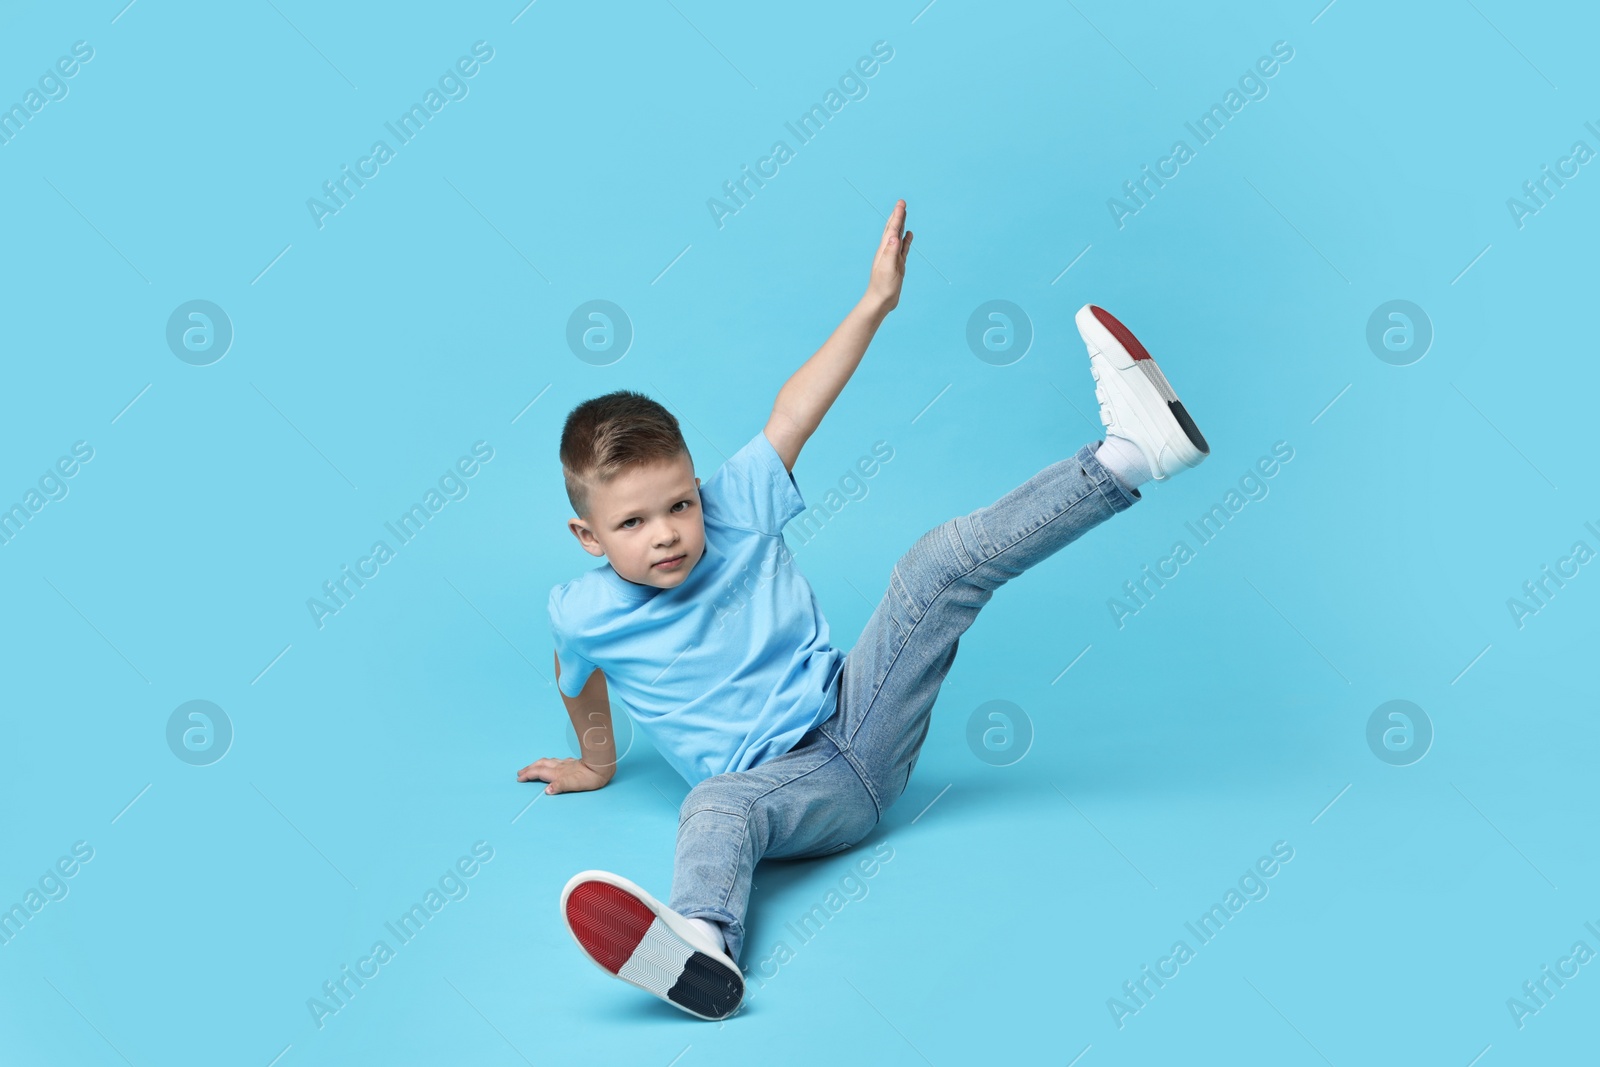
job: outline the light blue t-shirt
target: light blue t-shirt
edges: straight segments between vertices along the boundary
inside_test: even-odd
[[[706,540],[704,555],[682,584],[665,590],[628,582],[607,563],[551,590],[549,612],[560,669],[559,690],[576,697],[596,667],[603,671],[613,703],[621,703],[666,759],[691,785],[716,774],[747,769],[788,752],[805,733],[836,710],[837,684],[845,653],[830,646],[828,627],[810,585],[799,572],[782,534],[784,525],[807,508],[794,481],[762,431],[699,486]]]

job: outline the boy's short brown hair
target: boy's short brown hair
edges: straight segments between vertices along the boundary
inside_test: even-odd
[[[567,416],[561,438],[560,456],[569,502],[578,516],[588,518],[590,487],[610,481],[628,467],[690,455],[676,418],[658,402],[640,392],[620,390],[579,403]]]

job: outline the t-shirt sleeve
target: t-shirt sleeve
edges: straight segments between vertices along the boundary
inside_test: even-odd
[[[577,697],[597,667],[578,651],[570,633],[565,627],[560,607],[561,602],[560,595],[562,591],[558,588],[552,591],[549,603],[549,614],[559,669],[558,690],[569,698]]]
[[[792,476],[763,432],[759,432],[748,443],[722,465],[701,487],[702,503],[708,516],[730,526],[779,536],[785,524],[805,510],[805,503]]]

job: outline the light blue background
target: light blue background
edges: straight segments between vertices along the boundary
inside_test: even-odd
[[[80,439],[95,456],[0,554],[4,614],[1,904],[18,900],[78,840],[95,855],[0,953],[0,1023],[7,1063],[154,1064],[929,1062],[1181,1062],[1544,1064],[1593,1053],[1600,963],[1591,963],[1519,1031],[1505,1003],[1600,921],[1595,784],[1594,563],[1519,630],[1505,602],[1600,524],[1593,448],[1595,167],[1589,165],[1520,229],[1505,202],[1599,123],[1593,14],[1582,5],[1305,3],[1075,5],[566,3],[330,7],[294,0],[218,5],[116,1],[0,14],[0,104],[17,100],[79,39],[95,56],[0,152],[6,227],[0,503],[9,506]],[[901,196],[916,234],[903,300],[795,471],[813,503],[881,439],[895,456],[797,555],[847,648],[904,550],[927,527],[983,505],[1100,433],[1073,311],[1091,300],[1119,314],[1154,352],[1212,444],[1212,457],[1002,591],[963,641],[910,790],[866,844],[837,858],[758,870],[747,968],[785,939],[796,952],[725,1025],[702,1024],[605,977],[584,959],[557,918],[557,891],[577,869],[614,869],[666,897],[681,781],[641,742],[603,792],[548,798],[513,777],[532,758],[567,754],[544,608],[549,588],[594,563],[569,537],[556,450],[562,416],[581,399],[623,386],[657,395],[681,417],[702,478],[761,427],[780,384],[823,341],[861,292],[884,215]],[[478,840],[495,850],[469,887],[320,1031],[305,1005]],[[320,231],[304,204],[480,39],[495,58]],[[479,440],[495,458],[322,630],[305,605]],[[1121,1030],[1106,1005],[1279,840],[1294,861]],[[1295,458],[1120,631],[1105,604],[1281,440]],[[721,230],[705,205],[881,39],[894,59]],[[1278,41],[1295,58],[1121,230],[1105,206]],[[1396,697],[1424,707],[1437,735],[1420,763],[1390,767],[1366,746],[1367,716]],[[625,359],[597,368],[566,347],[567,316],[592,298],[623,306],[637,334]],[[220,363],[191,367],[166,348],[167,317],[193,298],[222,305],[236,334]],[[1423,306],[1436,334],[1421,362],[1392,367],[1366,347],[1367,316],[1391,298]],[[1024,359],[996,368],[966,348],[967,316],[992,298],[1023,306],[1036,334]],[[193,698],[224,707],[236,736],[221,762],[194,768],[167,749],[167,717]],[[993,768],[967,748],[967,717],[997,698],[1024,708],[1036,736],[1018,763]],[[805,946],[785,930],[882,841],[895,857]]]

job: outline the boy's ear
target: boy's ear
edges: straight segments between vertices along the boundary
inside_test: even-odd
[[[603,548],[595,537],[593,533],[583,522],[581,518],[574,518],[569,520],[568,527],[585,551],[596,557],[603,557],[605,553]]]

